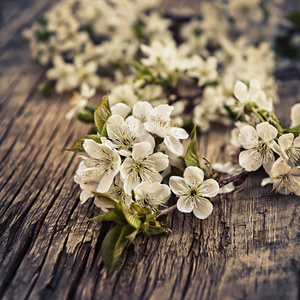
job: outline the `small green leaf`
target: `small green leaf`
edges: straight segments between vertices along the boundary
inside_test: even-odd
[[[100,144],[101,142],[100,136],[99,136],[95,134],[90,134],[89,136],[88,134],[86,138],[89,139],[91,139]]]
[[[105,130],[107,120],[111,115],[111,111],[109,103],[108,94],[103,98],[103,99],[101,103],[98,106],[94,114],[94,118],[96,127],[99,133],[102,134],[103,130]]]
[[[118,201],[110,197],[105,194],[94,192],[93,193],[95,196],[96,197],[103,201],[104,202],[110,205],[116,206],[117,203],[118,205]]]
[[[197,148],[197,142],[196,129],[196,125],[195,125],[191,133],[191,141],[187,149],[186,155],[184,159],[187,167],[192,166],[199,167],[200,169],[199,157],[198,159]]]
[[[79,121],[86,123],[94,123],[94,116],[92,111],[84,109],[86,110],[81,111],[76,117]]]
[[[90,221],[114,221],[118,223],[120,220],[116,213],[115,214],[114,210],[111,210],[106,213],[102,214],[101,214],[95,217],[91,218],[86,218]]]
[[[67,151],[80,152],[85,152],[84,148],[83,147],[84,138],[83,138],[76,140],[72,146],[70,147],[72,148],[66,149]]]
[[[131,234],[130,234],[125,237],[128,239],[128,240],[130,244],[132,243],[136,236],[139,232],[139,229],[134,230]]]
[[[137,229],[135,229],[129,225],[121,226],[119,225],[110,230],[104,239],[102,245],[102,256],[104,264],[108,270],[110,275],[126,245],[130,242],[131,238],[129,239],[126,237],[131,235]]]
[[[140,227],[141,223],[141,221],[137,215],[132,214],[132,213],[128,207],[122,202],[121,201],[121,205],[124,216],[129,225],[137,229]]]
[[[295,138],[299,136],[300,132],[300,125],[298,125],[298,126],[287,129],[286,129],[282,132],[287,133],[293,133]]]
[[[155,226],[149,225],[149,228],[148,226],[147,231],[148,235],[155,235],[163,233],[167,233],[171,232],[171,230],[166,228],[164,228],[160,226]]]

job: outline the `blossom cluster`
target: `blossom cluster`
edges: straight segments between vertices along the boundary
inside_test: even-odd
[[[97,193],[104,194],[118,201],[121,200],[128,208],[134,201],[142,207],[146,206],[155,211],[164,206],[171,194],[171,189],[179,198],[177,205],[178,209],[183,212],[193,212],[199,218],[203,219],[212,213],[212,203],[207,199],[218,195],[219,185],[215,180],[211,179],[204,180],[204,173],[201,168],[191,165],[187,166],[183,161],[184,148],[180,141],[189,137],[188,133],[182,128],[174,126],[171,121],[171,114],[174,108],[165,104],[153,108],[149,102],[140,101],[135,104],[132,109],[123,103],[119,103],[110,108],[108,97],[105,97],[101,104],[95,112],[96,126],[99,120],[105,121],[105,125],[98,129],[98,135],[87,138],[82,140],[82,151],[86,152],[88,156],[83,156],[75,176],[75,182],[79,184],[82,190],[80,197],[82,204]],[[104,211],[113,207],[97,197],[94,203]],[[184,177],[170,176],[172,167],[176,167],[182,173]],[[164,183],[167,177],[171,177],[169,185]],[[109,113],[105,114],[105,106]],[[70,150],[78,150],[74,148]]]
[[[149,101],[154,105],[176,103],[173,120],[179,126],[189,122],[190,116],[183,113],[186,105],[193,107],[192,120],[202,131],[208,130],[212,121],[221,121],[228,125],[231,112],[228,107],[234,103],[233,88],[235,81],[240,80],[249,85],[252,78],[256,78],[268,96],[278,100],[273,72],[275,67],[275,55],[272,49],[275,37],[279,32],[281,26],[287,24],[280,7],[282,1],[244,0],[216,1],[202,1],[199,5],[199,15],[191,15],[189,21],[178,22],[163,16],[158,11],[160,0],[145,1],[140,0],[106,1],[102,0],[67,0],[57,4],[29,29],[24,30],[24,36],[29,43],[33,56],[42,64],[51,66],[45,76],[55,82],[55,91],[60,92],[78,89],[72,100],[73,109],[66,115],[70,118],[85,110],[88,101],[94,94],[96,90],[111,90],[110,96],[111,106],[119,102],[123,102],[132,108],[137,101]],[[192,97],[180,94],[177,87],[182,79],[188,84],[196,83],[201,92]],[[174,21],[178,32],[176,39],[171,29]]]
[[[232,129],[231,150],[233,153],[238,153],[238,161],[240,166],[249,172],[258,170],[262,166],[266,172],[270,177],[262,181],[262,186],[271,183],[276,191],[286,195],[292,193],[300,196],[300,103],[294,105],[291,109],[291,127],[284,130],[274,113],[272,99],[266,97],[266,95],[261,89],[258,81],[253,79],[250,83],[249,90],[244,83],[239,81],[235,84],[234,93],[236,100],[235,109],[237,109],[241,115],[242,122],[240,121],[236,123],[236,128]]]

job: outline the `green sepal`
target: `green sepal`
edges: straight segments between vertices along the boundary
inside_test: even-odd
[[[92,135],[87,135],[86,138],[81,138],[76,140],[71,147],[71,148],[66,149],[67,151],[80,152],[85,152],[83,145],[85,139],[91,139],[98,143],[101,143],[101,139],[100,138],[98,135],[90,134]]]
[[[164,228],[160,226],[155,226],[149,225],[147,229],[148,236],[149,235],[155,235],[163,233],[167,233],[171,232],[171,230],[167,228]]]
[[[111,115],[112,113],[110,108],[108,94],[103,98],[103,99],[101,103],[100,103],[95,111],[94,115],[94,119],[96,127],[98,132],[102,135],[102,134],[106,127],[106,123],[108,119]]]
[[[107,212],[108,213],[101,214],[95,217],[91,218],[86,218],[90,221],[114,221],[118,223],[119,223],[120,220],[118,216],[114,211],[115,210],[111,210]]]
[[[295,138],[299,136],[300,132],[300,125],[296,126],[288,129],[286,129],[282,132],[287,133],[293,133]]]
[[[197,152],[197,142],[196,129],[196,125],[195,125],[191,133],[191,141],[187,149],[186,155],[184,159],[185,163],[187,167],[192,166],[198,167],[201,168]]]
[[[121,201],[121,205],[124,216],[128,224],[133,227],[137,229],[140,228],[141,224],[141,221],[138,216],[133,214],[129,208],[122,202]]]
[[[110,197],[105,194],[94,192],[93,193],[95,196],[96,197],[103,201],[104,202],[110,205],[116,206],[118,203],[118,201]]]
[[[122,252],[126,246],[132,239],[132,234],[137,230],[129,225],[123,225],[125,226],[118,225],[109,231],[103,241],[102,246],[102,256],[104,264],[108,270],[110,275],[115,266]],[[129,236],[131,238],[126,238]]]
[[[91,139],[95,141],[97,143],[101,144],[101,140],[100,136],[99,136],[96,134],[89,134],[91,135],[87,135],[86,138],[87,139]]]
[[[138,229],[134,230],[131,234],[127,235],[126,237],[131,245],[131,243],[132,243],[136,236],[140,231],[139,227]]]
[[[85,152],[84,147],[83,149],[84,138],[80,138],[82,139],[77,139],[73,144],[71,147],[71,148],[66,149],[67,151],[80,152]]]

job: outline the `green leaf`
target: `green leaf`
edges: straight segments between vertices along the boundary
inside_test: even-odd
[[[100,144],[101,142],[100,136],[99,136],[95,134],[91,134],[86,136],[87,139],[91,139]]]
[[[163,233],[167,233],[171,232],[171,230],[166,228],[164,228],[160,226],[155,226],[149,225],[149,228],[148,226],[147,231],[148,235],[155,235]]]
[[[90,221],[114,221],[118,223],[120,220],[118,216],[114,211],[115,210],[111,210],[106,213],[102,214],[101,214],[95,217],[91,218],[86,218]]]
[[[187,167],[192,166],[199,167],[200,169],[199,157],[198,159],[197,148],[197,142],[196,129],[196,125],[195,125],[191,133],[191,141],[187,149],[186,155],[184,159]]]
[[[107,123],[108,119],[104,124],[103,128],[100,134],[102,138],[103,137],[107,137],[108,139],[107,129],[107,125],[108,121]]]
[[[91,139],[98,143],[101,143],[101,140],[99,136],[97,135],[89,135],[85,138],[82,138],[75,141],[71,148],[66,149],[67,151],[80,152],[85,152],[83,145],[85,139]]]
[[[84,110],[80,112],[76,117],[79,121],[86,123],[94,123],[94,117],[93,112],[92,112],[89,110]]]
[[[111,111],[109,104],[108,93],[103,99],[101,103],[98,106],[94,114],[94,118],[96,127],[99,133],[102,134],[103,130],[105,130],[107,120],[111,115],[112,112]]]
[[[104,202],[110,205],[116,206],[117,203],[118,205],[118,201],[110,197],[105,194],[94,192],[93,193],[95,196],[96,197],[103,201]]]
[[[132,235],[135,230],[136,232],[136,229],[135,229],[129,225],[121,226],[119,225],[110,230],[104,239],[102,245],[102,256],[104,264],[108,270],[110,275],[126,245],[130,242],[131,238],[127,239],[129,238],[126,237]]]
[[[129,208],[122,202],[121,201],[121,205],[124,216],[129,225],[137,229],[140,227],[141,223],[141,221],[138,216],[133,214]]]
[[[125,237],[128,239],[128,240],[130,244],[132,243],[136,236],[139,232],[140,229],[137,229],[135,230],[130,234]]]
[[[83,147],[84,138],[83,138],[76,140],[72,146],[71,147],[71,148],[66,149],[67,151],[80,152],[85,152],[84,148]]]
[[[300,132],[300,125],[298,125],[298,126],[287,129],[286,129],[282,132],[287,133],[293,133],[295,138],[299,136]]]
[[[300,11],[296,11],[294,12],[287,18],[291,21],[297,26],[300,31]]]

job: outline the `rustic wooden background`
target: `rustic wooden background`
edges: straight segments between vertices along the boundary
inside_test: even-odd
[[[39,14],[47,9],[56,1],[48,0],[23,1],[19,0],[0,1],[0,171],[0,298],[7,299],[221,299],[300,299],[300,258],[299,197],[274,195],[270,187],[262,188],[259,181],[266,175],[257,172],[248,177],[241,191],[215,198],[213,215],[202,222],[192,216],[176,212],[170,218],[172,233],[168,235],[148,238],[141,236],[124,252],[113,274],[109,278],[101,260],[100,250],[104,235],[109,230],[109,226],[90,222],[85,219],[99,213],[91,201],[83,205],[79,204],[79,189],[72,180],[79,161],[78,156],[64,150],[76,139],[85,135],[90,128],[74,120],[67,121],[64,116],[69,109],[68,94],[62,95],[53,94],[50,98],[44,98],[36,91],[37,85],[45,79],[45,69],[30,59],[30,53],[21,39],[21,30],[32,23]],[[226,161],[224,146],[229,139],[229,129],[216,126],[214,131],[200,138],[200,153],[215,161]],[[278,115],[283,120],[285,125],[289,125],[289,107],[300,100],[300,80],[291,75],[277,82],[282,101],[277,108]],[[198,1],[170,1],[164,1],[163,9],[176,6],[182,7]],[[294,7],[300,4],[295,0]]]

